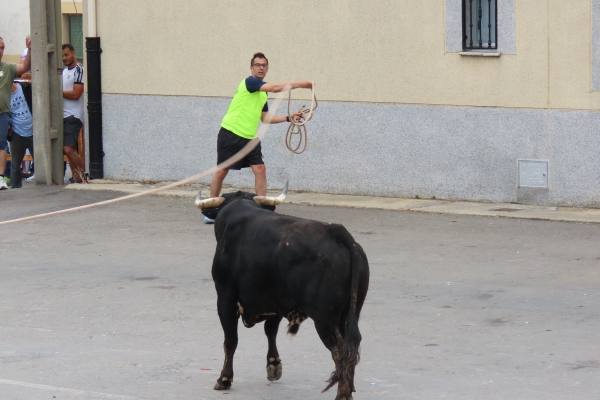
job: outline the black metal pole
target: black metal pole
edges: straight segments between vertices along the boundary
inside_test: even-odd
[[[472,4],[473,0],[469,0],[469,9],[470,29],[470,41],[469,48],[473,49],[473,9]]]
[[[488,48],[492,48],[492,39],[491,20],[492,16],[491,9],[491,0],[488,0]]]
[[[483,41],[482,40],[483,36],[482,23],[483,14],[482,5],[482,0],[477,0],[478,2],[478,13],[477,30],[479,34],[479,48],[481,49],[483,45]]]
[[[101,77],[101,50],[99,37],[86,37],[87,71],[88,92],[89,150],[89,155],[90,161],[89,165],[90,171],[90,177],[94,179],[100,179],[104,177],[103,164],[103,156],[104,158],[102,135],[102,100]]]

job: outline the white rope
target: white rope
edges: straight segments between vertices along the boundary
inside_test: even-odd
[[[254,149],[265,135],[271,125],[266,121],[267,123],[261,125],[257,133],[257,137],[248,142],[240,151],[225,161],[218,165],[202,172],[164,186],[137,193],[89,204],[56,211],[44,213],[0,222],[0,226],[14,223],[18,223],[53,216],[60,215],[73,212],[106,205],[153,194],[187,184],[194,182],[203,177],[211,175],[221,169],[225,169],[242,159]],[[284,97],[278,97],[274,101],[270,115],[275,115]],[[291,87],[287,84],[283,91],[291,91]]]
[[[314,112],[318,107],[318,103],[315,95],[314,82],[312,83],[311,104],[309,108],[303,105],[298,111],[300,115],[297,120],[292,119],[293,115],[291,111],[291,90],[288,94],[288,118],[290,122],[286,135],[286,146],[289,151],[296,154],[301,154],[306,150],[308,139],[306,124],[312,119]],[[297,137],[297,144],[293,145],[295,137]]]

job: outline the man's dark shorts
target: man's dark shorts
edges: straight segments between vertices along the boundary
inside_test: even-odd
[[[222,127],[221,128],[218,135],[217,147],[218,157],[217,163],[219,164],[227,160],[243,148],[251,140],[240,137]],[[242,168],[246,168],[252,165],[257,165],[264,164],[262,157],[261,146],[260,141],[255,148],[248,154],[245,157],[228,168],[231,169],[238,170]]]
[[[79,132],[82,126],[82,122],[77,118],[73,116],[70,116],[63,119],[63,123],[64,137],[63,146],[66,146],[76,148],[77,146],[77,140]]]

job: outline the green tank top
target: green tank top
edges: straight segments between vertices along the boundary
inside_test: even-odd
[[[16,76],[16,65],[12,64],[0,63],[0,113],[8,113],[10,110],[10,99],[12,87],[12,83]]]
[[[245,79],[242,79],[223,119],[221,125],[222,127],[239,136],[248,139],[252,139],[256,137],[257,131],[261,121],[262,110],[268,98],[267,93],[262,91],[250,92],[246,89]]]

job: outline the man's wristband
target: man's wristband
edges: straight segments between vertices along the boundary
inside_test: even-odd
[[[286,116],[286,122],[288,122],[289,124],[290,120],[289,116],[290,115]]]

